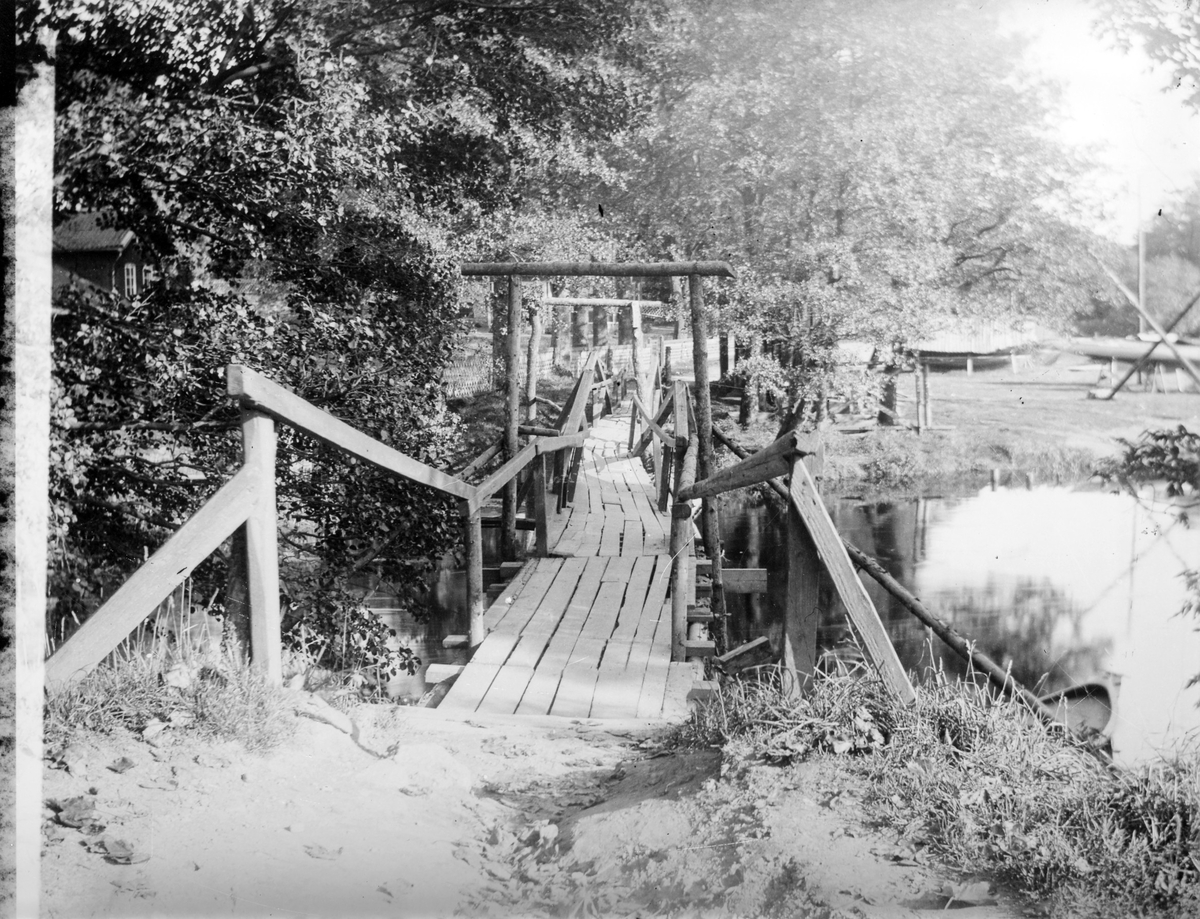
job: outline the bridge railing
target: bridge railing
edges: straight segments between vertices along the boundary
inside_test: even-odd
[[[578,454],[588,431],[582,426],[596,387],[596,355],[590,356],[554,428],[527,432],[529,443],[478,484],[466,482],[466,475],[480,471],[501,453],[499,446],[490,448],[457,476],[424,464],[358,430],[250,368],[231,363],[227,369],[227,392],[240,402],[242,416],[243,466],[108,599],[46,662],[47,684],[76,681],[102,661],[204,560],[240,527],[245,527],[251,652],[255,665],[273,682],[281,681],[281,628],[279,598],[278,523],[275,488],[276,423],[283,423],[337,449],[415,484],[423,485],[457,501],[466,549],[471,646],[484,640],[481,510],[487,499],[530,466],[526,490],[533,497],[537,554],[547,554],[553,520],[571,498],[567,473],[573,464],[566,459],[568,452]],[[555,476],[547,476],[547,456],[554,459]],[[553,492],[557,499],[551,511],[546,492]],[[602,380],[598,385],[611,390],[612,380]]]

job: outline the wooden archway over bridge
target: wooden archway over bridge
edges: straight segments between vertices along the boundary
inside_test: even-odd
[[[467,262],[460,265],[463,277],[507,277],[509,281],[505,358],[506,385],[505,453],[511,459],[520,449],[518,428],[520,424],[519,349],[522,298],[521,278],[578,277],[687,277],[693,338],[693,355],[698,423],[700,438],[697,471],[702,479],[714,471],[712,438],[711,401],[708,375],[707,340],[707,322],[704,310],[703,281],[705,277],[736,278],[733,267],[724,261],[610,262],[545,261],[541,262]],[[716,504],[706,499],[703,506],[701,530],[706,550],[713,561],[713,578],[714,613],[720,614],[718,621],[723,622],[723,598],[720,565],[719,532],[716,517]],[[516,554],[517,485],[514,480],[503,490],[502,545],[506,557],[511,560]],[[526,390],[535,387],[535,377],[530,373]]]

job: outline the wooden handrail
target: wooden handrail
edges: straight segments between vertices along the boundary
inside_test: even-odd
[[[102,660],[146,618],[148,612],[164,600],[206,558],[254,513],[263,490],[263,482],[259,470],[245,465],[223,486],[130,577],[46,662],[46,684],[67,683],[81,678]]]
[[[319,440],[409,481],[430,487],[462,500],[475,499],[476,488],[457,478],[418,461],[370,437],[249,368],[231,363],[227,369],[228,394],[240,399],[244,405],[265,413]]]
[[[725,468],[679,493],[678,499],[683,500],[712,497],[733,490],[752,486],[790,473],[794,456],[815,455],[818,451],[820,438],[818,434],[790,431],[770,445],[736,464]]]

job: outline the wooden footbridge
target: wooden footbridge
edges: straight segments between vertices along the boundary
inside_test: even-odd
[[[521,328],[519,274],[689,275],[696,376],[694,391],[678,379],[667,384],[659,368],[639,368],[636,329],[632,375],[613,375],[594,352],[584,362],[572,392],[552,423],[538,423],[535,407],[520,419],[515,334],[508,341],[509,389],[505,436],[456,475],[430,467],[368,436],[248,368],[230,364],[227,388],[241,405],[245,465],[46,662],[46,682],[71,682],[99,663],[203,560],[240,527],[245,529],[252,658],[270,680],[281,680],[279,585],[275,493],[275,424],[284,423],[344,452],[457,502],[465,545],[470,634],[460,639],[472,655],[439,707],[451,711],[656,720],[682,717],[713,641],[687,637],[692,623],[722,621],[723,583],[715,498],[725,491],[769,481],[789,498],[787,611],[781,663],[803,683],[816,667],[816,578],[827,570],[872,660],[891,691],[907,702],[914,692],[816,491],[811,473],[820,457],[819,437],[793,432],[727,469],[714,468],[701,276],[730,273],[722,263],[615,266],[546,264],[464,266],[464,273],[509,275],[509,329]],[[484,509],[501,494],[505,550],[513,553],[520,507],[534,535],[531,558],[489,606],[485,602],[481,531]],[[536,407],[536,331],[531,342],[525,406]],[[703,568],[710,605],[697,604],[697,567]],[[709,559],[697,560],[701,533]]]

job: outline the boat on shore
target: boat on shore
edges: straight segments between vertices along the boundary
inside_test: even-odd
[[[1141,360],[1153,344],[1136,338],[1080,338],[1076,337],[1057,341],[1052,344],[1060,350],[1099,360],[1118,360],[1132,363]],[[1169,344],[1159,341],[1148,361],[1179,367],[1180,361],[1175,352],[1192,363],[1200,362],[1200,345],[1179,342],[1174,344],[1174,352]]]

